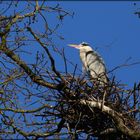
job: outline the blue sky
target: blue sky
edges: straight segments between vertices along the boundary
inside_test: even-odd
[[[61,7],[67,11],[75,13],[73,18],[69,16],[65,17],[64,21],[60,23],[60,27],[57,32],[63,36],[65,40],[61,40],[57,38],[54,38],[54,42],[59,49],[65,48],[65,55],[73,64],[77,64],[79,69],[81,69],[81,63],[78,50],[68,47],[67,44],[74,43],[80,43],[84,41],[90,43],[92,47],[98,51],[103,58],[106,65],[108,71],[119,65],[123,64],[128,58],[132,58],[129,63],[137,62],[140,61],[140,18],[133,13],[140,7],[138,1],[136,6],[134,6],[133,2],[127,1],[129,2],[112,2],[106,1],[94,2],[73,2],[75,1],[64,2],[60,2]],[[132,87],[134,82],[140,82],[140,64],[129,67],[124,67],[113,72],[119,82],[120,81],[124,84],[128,84],[128,87]],[[64,64],[61,58],[55,53],[53,55],[57,64],[57,68],[64,72]],[[49,26],[53,26],[56,25],[54,18],[56,19],[57,14],[56,16],[53,12],[52,14],[48,15]],[[29,46],[25,46],[25,50],[27,49],[34,53],[41,48],[35,44],[31,44],[30,49]],[[43,24],[40,20],[39,23],[40,24],[32,26],[37,31],[44,31],[44,26],[39,26]],[[23,60],[24,58],[30,64],[33,60],[30,54],[28,55],[21,54]],[[70,65],[68,67],[68,72],[73,72],[75,68]],[[57,2],[48,2],[48,6],[50,4],[56,5]],[[19,99],[24,100],[21,95]],[[20,102],[21,106],[25,103]],[[18,7],[20,11],[22,7]],[[33,102],[37,100],[32,99]],[[27,106],[28,108],[31,106]]]
[[[71,48],[67,47],[67,44],[72,43],[79,43],[83,41],[90,43],[92,47],[98,51],[104,59],[107,69],[110,70],[119,65],[124,64],[127,59],[131,57],[131,60],[129,60],[129,63],[140,61],[140,19],[133,13],[138,9],[139,3],[135,6],[134,6],[133,2],[112,2],[106,1],[94,2],[77,2],[71,1],[69,2],[60,2],[61,7],[71,12],[75,13],[73,18],[69,17],[66,17],[59,31],[64,37],[66,39],[63,41],[58,41],[56,44],[60,47],[65,48],[67,58],[71,60],[74,64],[78,64],[78,67],[81,67],[81,64],[78,50]],[[130,67],[124,67],[113,72],[116,77],[118,81],[122,80],[122,83],[128,84],[131,88],[134,82],[139,82],[140,76],[139,72],[140,70],[140,65],[135,65]]]
[[[60,23],[60,27],[57,32],[65,38],[64,41],[54,37],[54,41],[57,47],[61,49],[65,47],[65,53],[67,58],[76,65],[77,63],[80,70],[81,68],[81,63],[78,50],[68,47],[67,44],[74,43],[80,43],[84,41],[89,43],[93,48],[97,50],[104,60],[108,71],[119,65],[123,64],[127,59],[131,57],[130,63],[140,61],[140,57],[139,52],[140,54],[140,18],[134,14],[140,7],[140,3],[137,1],[135,6],[133,2],[129,1],[125,2],[113,1],[115,2],[107,1],[87,1],[79,2],[69,1],[65,2],[63,1],[59,2],[54,1],[52,2],[48,2],[48,5],[52,5],[54,6],[58,3],[60,4],[62,8],[71,13],[74,12],[73,18],[69,16],[65,17],[65,19]],[[127,84],[132,87],[134,82],[139,82],[140,76],[139,72],[140,70],[140,65],[137,65],[129,67],[124,67],[113,72],[116,77],[118,81]],[[57,14],[52,13],[48,12],[50,13],[46,13],[49,26],[53,27],[56,23]],[[58,67],[62,72],[65,66],[62,64],[62,60],[55,53],[54,55]],[[41,25],[44,23],[39,19],[39,23],[31,26],[37,31],[43,31],[45,27]],[[28,60],[28,62],[33,61],[30,56],[22,54],[24,59]],[[18,5],[17,10],[21,10],[23,4],[27,4],[25,1],[20,3],[22,5]],[[32,47],[36,48],[36,52],[39,48],[32,45],[30,47],[26,45],[27,49],[32,49]],[[69,72],[73,72],[74,68],[69,65],[68,68]],[[11,11],[8,12],[11,14]]]

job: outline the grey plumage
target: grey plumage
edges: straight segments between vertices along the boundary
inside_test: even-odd
[[[80,50],[80,57],[83,64],[84,69],[90,74],[92,80],[96,81],[97,82],[101,85],[105,85],[103,84],[107,83],[107,79],[106,68],[103,60],[99,54],[91,48],[89,44],[84,42],[78,45],[76,45],[70,44],[69,46],[76,48]]]

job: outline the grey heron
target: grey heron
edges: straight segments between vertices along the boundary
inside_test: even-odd
[[[88,43],[84,42],[82,42],[82,43],[78,45],[74,44],[70,44],[68,45],[77,49],[79,49],[80,53],[80,57],[83,64],[83,68],[88,72],[89,72],[90,75],[92,80],[97,81],[97,83],[98,83],[103,86],[104,85],[106,84],[108,80],[107,78],[107,74],[105,65],[103,60],[99,54],[93,49],[92,49]]]

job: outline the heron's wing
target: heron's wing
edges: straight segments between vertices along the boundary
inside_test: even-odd
[[[87,53],[86,58],[87,63],[89,71],[90,71],[90,74],[92,78],[98,78],[104,82],[106,83],[107,82],[107,78],[106,69],[104,62],[100,55],[98,55],[98,53],[90,51],[90,52]]]
[[[103,60],[100,55],[97,55],[99,54],[95,52],[92,52],[88,53],[88,54],[86,58],[87,63],[88,67],[90,70],[94,70],[97,74],[99,74],[106,71],[105,65]]]

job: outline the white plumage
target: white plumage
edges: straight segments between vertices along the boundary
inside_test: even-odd
[[[103,59],[101,57],[97,52],[92,49],[88,43],[82,42],[82,43],[78,45],[72,44],[69,45],[69,46],[79,49],[80,53],[80,57],[83,64],[84,69],[88,72],[89,72],[90,75],[92,80],[93,80],[97,82],[101,85],[105,85],[106,82],[107,84],[107,78],[106,69]]]

